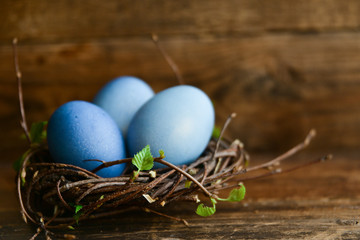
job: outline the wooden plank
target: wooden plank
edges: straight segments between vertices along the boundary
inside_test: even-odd
[[[250,34],[267,31],[326,31],[359,29],[360,23],[359,15],[360,7],[359,1],[353,0],[344,1],[340,0],[293,1],[281,0],[234,0],[220,1],[212,0],[192,1],[188,0],[182,1],[157,1],[129,0],[120,2],[115,0],[106,1],[92,0],[86,2],[62,0],[56,1],[41,1],[7,0],[2,2],[0,13],[0,42],[5,43],[15,36],[30,42],[59,41],[68,40],[72,41],[93,38],[146,37],[154,31],[161,35],[187,35],[207,38],[212,36],[227,35]]]
[[[181,223],[176,222],[151,214],[138,211],[134,211],[111,218],[82,222],[75,230],[63,229],[55,231],[61,234],[67,233],[74,234],[80,239],[191,239],[315,239],[359,239],[360,235],[358,209],[360,205],[360,176],[357,171],[359,167],[358,152],[354,155],[340,154],[335,159],[325,163],[301,169],[297,171],[259,180],[245,182],[247,193],[245,200],[239,203],[218,203],[216,215],[206,218],[197,216],[194,212],[195,204],[184,203],[174,204],[157,210],[168,214],[188,220],[190,226],[186,227]],[[19,239],[30,238],[36,230],[23,222],[16,206],[17,202],[14,193],[15,185],[12,180],[15,174],[9,174],[8,166],[1,165],[0,172],[0,199],[3,204],[0,205],[0,237],[4,239]],[[302,155],[284,166],[293,166],[293,164],[316,158],[318,155]],[[272,157],[267,155],[265,156],[255,156],[252,163],[261,162]]]
[[[186,82],[201,88],[213,99],[217,114],[217,124],[221,125],[231,112],[237,112],[238,116],[231,125],[227,133],[230,138],[240,138],[251,151],[284,151],[301,140],[312,127],[316,128],[320,136],[314,144],[314,149],[327,150],[336,148],[349,150],[358,148],[360,125],[359,85],[360,71],[360,33],[328,33],[313,35],[275,34],[259,37],[232,38],[219,40],[165,39],[161,43],[179,66]],[[145,41],[140,39],[120,41],[93,41],[85,43],[39,44],[20,44],[19,50],[21,67],[23,72],[25,100],[30,120],[46,120],[55,108],[67,101],[77,99],[91,100],[98,89],[110,79],[118,75],[135,75],[141,77],[158,91],[177,84],[174,75],[153,44],[151,40]],[[0,79],[2,80],[0,102],[3,113],[0,120],[3,127],[5,132],[15,135],[18,121],[16,89],[12,59],[12,51],[10,46],[2,46],[0,58]],[[6,140],[1,140],[6,145]]]
[[[74,234],[79,239],[187,239],[286,239],[335,239],[339,238],[355,240],[360,238],[359,220],[353,209],[358,207],[359,202],[345,200],[341,202],[332,201],[325,203],[310,201],[264,201],[254,202],[245,207],[241,205],[228,205],[226,209],[219,209],[216,216],[208,218],[202,218],[181,213],[185,211],[194,214],[192,209],[181,204],[177,208],[173,208],[167,213],[188,218],[191,227],[153,215],[138,211],[129,213],[116,217],[81,223],[80,226],[75,226],[76,230],[54,230],[59,234]],[[2,212],[2,219],[7,219],[7,222],[1,222],[0,236],[6,239],[29,239],[36,230],[23,223],[17,212],[11,211]],[[340,206],[346,203],[346,207]]]
[[[357,63],[359,59],[360,45],[360,33],[332,33],[307,35],[287,34],[270,34],[265,36],[204,40],[185,39],[181,38],[162,39],[161,43],[169,54],[178,65],[185,78],[185,82],[200,84],[210,81],[214,78],[219,79],[213,83],[226,84],[232,81],[240,81],[239,78],[255,78],[263,75],[275,78],[280,78],[283,84],[290,84],[291,80],[299,82],[307,82],[323,86],[322,78],[326,80],[327,84],[326,88],[331,88],[330,84],[337,84],[337,87],[343,88],[355,83],[360,71]],[[153,79],[166,78],[171,84],[175,84],[172,72],[159,53],[149,37],[147,40],[140,39],[132,40],[110,40],[90,41],[83,43],[28,44],[20,42],[19,51],[21,68],[28,82],[41,83],[46,82],[71,83],[75,81],[79,83],[105,81],[112,77],[123,74],[136,74],[150,82],[160,82]],[[14,74],[11,43],[0,47],[1,56],[0,75],[4,82],[12,82]],[[256,91],[268,91],[273,87],[270,80],[270,84],[264,85],[264,89],[254,89],[250,82],[244,81],[247,85],[247,92],[252,93]],[[262,83],[267,83],[264,78]]]

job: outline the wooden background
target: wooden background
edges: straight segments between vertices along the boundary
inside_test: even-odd
[[[360,2],[356,0],[325,0],[303,1],[273,0],[210,1],[146,1],[140,0],[118,1],[112,0],[104,2],[96,0],[82,1],[39,1],[10,0],[2,2],[0,13],[0,105],[1,113],[0,124],[2,135],[0,142],[2,151],[13,151],[8,138],[17,138],[21,133],[18,123],[19,116],[11,45],[12,37],[19,37],[19,55],[23,79],[26,108],[30,122],[48,119],[52,112],[63,103],[75,99],[91,100],[99,88],[109,80],[120,75],[135,75],[147,81],[157,92],[177,83],[173,73],[151,40],[151,33],[158,33],[161,44],[178,65],[187,84],[194,85],[204,90],[214,101],[217,117],[217,125],[221,126],[228,115],[235,111],[238,115],[227,133],[229,137],[242,139],[249,151],[256,152],[285,150],[302,139],[311,128],[317,128],[318,136],[311,147],[312,151],[358,150],[360,141]]]
[[[47,120],[55,109],[65,102],[76,99],[91,100],[102,85],[118,75],[135,75],[149,83],[156,92],[177,84],[175,76],[153,43],[151,37],[152,32],[159,35],[161,45],[178,65],[186,83],[202,88],[212,99],[216,108],[217,125],[221,126],[231,112],[237,113],[226,134],[230,138],[238,138],[243,141],[250,154],[261,155],[263,160],[276,155],[301,141],[311,128],[316,128],[318,135],[304,155],[299,156],[298,161],[305,161],[327,153],[335,153],[335,161],[278,177],[247,183],[247,200],[239,205],[226,204],[218,208],[219,215],[205,221],[193,213],[194,205],[183,210],[176,206],[167,212],[188,219],[193,224],[190,228],[153,216],[143,215],[144,221],[138,224],[138,211],[119,219],[124,229],[110,224],[99,228],[96,222],[81,227],[75,233],[85,238],[95,239],[111,237],[161,239],[172,236],[178,239],[194,238],[199,239],[219,238],[230,239],[359,239],[360,180],[359,176],[360,106],[360,0],[206,0],[190,1],[142,0],[108,1],[92,0],[82,1],[64,0],[50,1],[2,0],[0,7],[0,132],[0,239],[20,239],[31,236],[35,230],[22,222],[15,193],[14,172],[11,168],[12,163],[28,146],[20,138],[19,112],[11,43],[14,36],[19,38],[19,54],[26,110],[29,122]]]

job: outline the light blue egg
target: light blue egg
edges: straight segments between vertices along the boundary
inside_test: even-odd
[[[196,87],[185,85],[180,85],[165,90],[157,94],[144,105],[140,109],[134,117],[128,129],[127,144],[129,154],[131,157],[147,145],[150,145],[153,156],[159,156],[158,150],[163,149],[166,157],[165,160],[177,165],[188,164],[198,158],[205,149],[210,139],[214,125],[215,114],[212,103],[208,96],[202,91]],[[156,164],[155,168],[162,165]]]
[[[121,133],[114,120],[101,108],[91,103],[83,101],[71,101],[61,106],[54,112],[49,121],[47,131],[47,135],[48,147],[51,155],[55,162],[75,165],[91,171],[102,163],[91,161],[83,161],[87,159],[97,159],[105,161],[111,161],[125,158],[125,150],[124,141]],[[125,167],[125,163],[120,165],[116,165],[100,170],[97,174],[103,177],[113,177],[120,176]]]
[[[123,76],[114,79],[108,83],[98,92],[93,101],[97,105],[104,109],[116,122],[121,130],[124,137],[126,136],[127,130],[131,120],[140,107],[151,98],[154,96],[154,93],[150,86],[142,80],[138,78],[130,76]]]

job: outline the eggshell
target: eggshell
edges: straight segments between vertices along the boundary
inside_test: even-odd
[[[135,114],[144,103],[154,96],[154,93],[150,86],[142,80],[138,78],[130,76],[123,76],[114,79],[108,83],[98,92],[93,101],[97,105],[104,109],[116,122],[121,130],[124,137],[126,136],[127,130],[131,120]]]
[[[156,95],[140,108],[132,120],[128,130],[127,143],[128,151],[131,157],[135,154],[149,143],[153,156],[159,156],[158,150],[163,149],[167,160],[175,165],[188,164],[199,157],[206,147],[210,139],[214,125],[214,117],[215,119],[214,109],[211,101],[205,93],[196,87],[185,85],[180,85],[164,90]],[[156,164],[155,168],[162,165]]]
[[[47,131],[47,140],[50,153],[55,162],[75,165],[84,168],[91,171],[102,163],[91,161],[83,161],[87,159],[97,159],[105,161],[111,161],[125,158],[126,152],[122,135],[114,120],[101,108],[91,103],[83,101],[71,101],[61,106],[54,112],[49,121]],[[100,170],[97,174],[103,177],[113,177],[120,176],[125,167],[125,163],[120,165],[116,165]]]

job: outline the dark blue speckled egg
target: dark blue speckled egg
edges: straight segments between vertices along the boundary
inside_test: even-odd
[[[160,149],[164,150],[166,160],[176,165],[188,164],[198,158],[205,149],[210,139],[214,125],[215,117],[214,109],[211,101],[207,95],[201,90],[195,87],[186,85],[180,85],[164,90],[156,95],[141,107],[134,117],[130,124],[126,141],[128,149],[129,156],[133,156],[145,146],[150,145],[153,156],[159,156],[158,151]],[[155,168],[161,165],[156,163]]]
[[[125,158],[126,153],[122,134],[114,120],[101,108],[91,103],[84,101],[71,101],[60,106],[53,114],[50,119],[48,124],[47,135],[48,147],[51,155],[55,162],[75,165],[91,171],[102,163],[92,161],[83,161],[87,159],[97,159],[105,161],[111,161]],[[100,170],[97,174],[103,177],[113,177],[120,176],[125,167],[125,164],[120,164]]]

